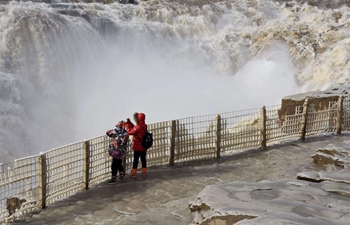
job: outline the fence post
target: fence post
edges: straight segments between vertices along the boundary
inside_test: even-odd
[[[341,134],[342,129],[343,115],[343,96],[339,96],[338,104],[337,117],[337,134]]]
[[[46,190],[47,174],[46,155],[42,153],[39,156],[39,178],[39,207],[43,209],[46,207]]]
[[[122,164],[125,171],[127,171],[126,165],[127,159],[127,155],[131,150],[132,152],[131,143],[131,142],[130,137],[126,145],[126,149],[125,156],[122,160]],[[108,144],[107,145],[108,147]]]
[[[175,155],[175,146],[176,130],[176,120],[172,120],[171,122],[171,126],[170,141],[170,150],[169,155],[170,153],[169,160],[169,164],[170,166],[174,165]]]
[[[261,148],[264,149],[266,148],[267,141],[266,138],[266,109],[264,105],[261,110],[261,121],[262,119],[261,128]]]
[[[308,106],[308,99],[305,99],[303,106],[303,110],[302,125],[301,134],[300,138],[301,140],[305,140],[306,129],[307,123],[307,116],[308,112],[307,114]]]
[[[217,159],[220,158],[221,144],[221,117],[222,116],[218,115],[216,117],[216,138],[215,136],[216,140],[215,139],[216,147],[216,152],[215,156]]]
[[[89,178],[90,160],[90,143],[89,141],[85,141],[83,144],[83,176],[82,189],[84,190],[88,190],[89,188]]]

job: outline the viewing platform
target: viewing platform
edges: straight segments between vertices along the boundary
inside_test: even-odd
[[[183,225],[192,223],[193,215],[190,211],[189,202],[194,201],[202,190],[208,186],[233,182],[259,182],[264,180],[275,181],[282,179],[296,179],[297,173],[313,169],[319,171],[320,167],[315,165],[311,156],[318,148],[323,147],[331,143],[336,144],[350,139],[350,134],[308,137],[305,141],[295,141],[270,147],[266,150],[254,150],[228,157],[223,157],[218,160],[211,160],[192,163],[186,163],[172,167],[167,166],[150,168],[148,177],[144,179],[140,176],[135,179],[130,178],[127,173],[127,182],[114,185],[109,185],[105,182],[87,191],[82,191],[66,199],[58,201],[22,224],[31,225],[48,224],[53,225],[80,225],[84,224],[123,225],[137,224],[150,225]]]

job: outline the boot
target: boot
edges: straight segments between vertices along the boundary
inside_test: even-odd
[[[143,178],[147,177],[147,168],[142,168],[142,176]]]
[[[117,178],[114,174],[112,177],[108,182],[108,184],[117,184]]]
[[[136,178],[137,169],[132,169],[130,176],[133,178]]]
[[[119,175],[120,181],[125,182],[125,172],[123,171],[118,173],[120,174]]]

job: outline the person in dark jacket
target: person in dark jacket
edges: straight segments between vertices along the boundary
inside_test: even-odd
[[[117,175],[119,170],[119,179],[124,182],[125,180],[125,171],[123,165],[123,160],[126,154],[126,150],[128,141],[129,140],[129,136],[127,132],[124,127],[124,121],[121,121],[117,124],[115,129],[109,130],[106,133],[107,136],[111,137],[111,143],[110,141],[108,152],[111,157],[112,155],[112,162],[111,166],[112,178],[107,182],[110,184],[117,184]]]
[[[135,112],[133,116],[134,122],[135,120],[136,125],[135,125],[131,122],[129,118],[127,119],[125,123],[125,127],[129,135],[133,135],[132,144],[132,148],[134,152],[133,166],[130,177],[135,178],[136,178],[137,170],[138,166],[139,158],[141,158],[142,166],[142,176],[144,179],[147,175],[147,169],[146,152],[146,148],[145,148],[141,145],[141,141],[145,134],[146,134],[147,126],[145,122],[145,117],[146,117],[144,113],[139,113]]]

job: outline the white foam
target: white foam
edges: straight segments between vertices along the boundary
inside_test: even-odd
[[[13,127],[21,126],[33,131],[33,135],[28,134],[27,140],[38,140],[31,148],[33,152],[40,152],[61,145],[102,134],[119,120],[131,117],[134,111],[141,111],[147,114],[147,122],[151,123],[178,118],[260,107],[278,103],[283,96],[303,91],[323,88],[337,82],[349,80],[348,59],[349,30],[347,26],[350,16],[347,8],[336,9],[343,15],[337,23],[333,12],[298,4],[292,8],[264,1],[245,1],[223,2],[201,6],[179,4],[174,1],[152,1],[142,2],[138,5],[70,3],[53,5],[28,2],[13,2],[3,6],[0,12],[0,54],[4,56],[0,60],[0,80],[4,80],[4,74],[15,76],[20,86],[11,86],[9,96],[15,96],[16,102],[0,97],[4,101],[17,105],[24,111],[26,119],[20,119],[20,125],[5,119]],[[16,128],[6,128],[7,136],[0,134],[7,142],[5,151],[13,151],[22,156],[25,152],[15,149],[7,137],[16,135]],[[66,14],[58,13],[58,9],[63,11],[68,7]],[[313,49],[313,44],[317,45],[317,50]]]

